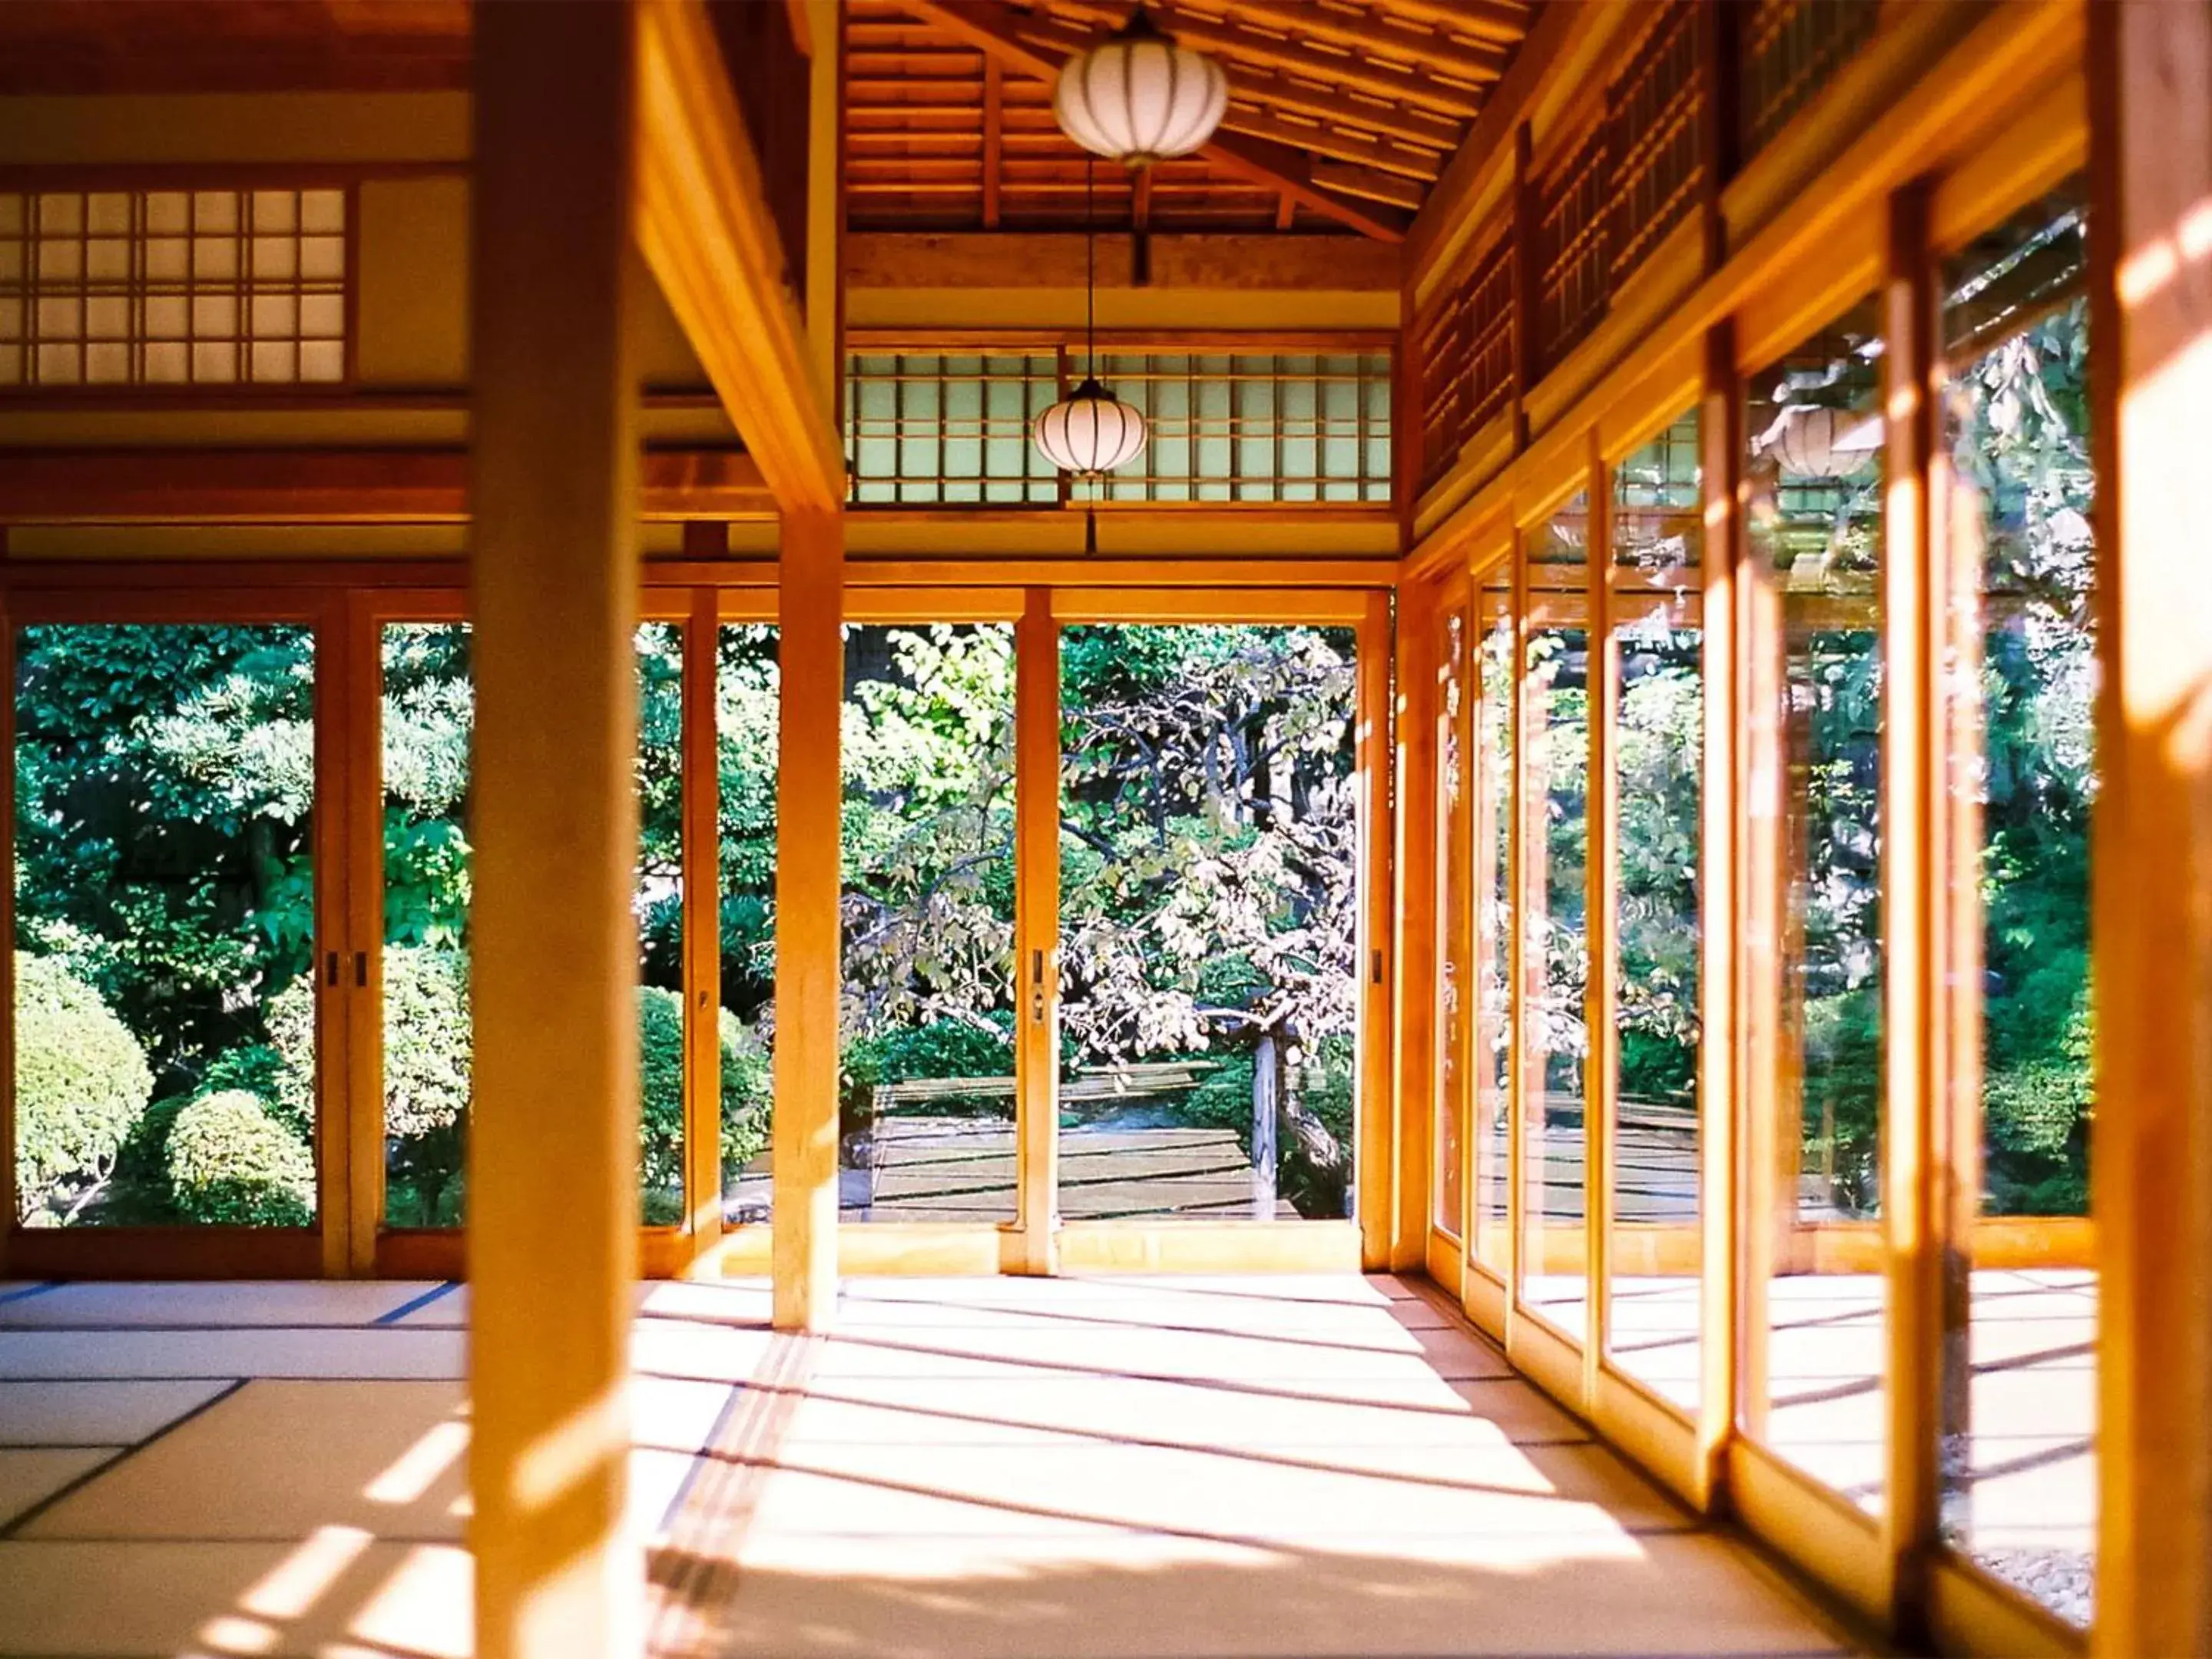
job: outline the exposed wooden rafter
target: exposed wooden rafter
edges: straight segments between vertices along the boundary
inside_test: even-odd
[[[813,367],[805,323],[791,286],[758,158],[739,111],[703,0],[660,0],[638,8],[638,240],[665,295],[776,500],[787,511],[835,513],[846,495],[842,447],[828,394]]]
[[[1202,153],[1209,161],[1290,197],[1300,205],[1334,219],[1377,240],[1395,242],[1402,240],[1406,219],[1397,211],[1371,208],[1316,184],[1312,156],[1288,145],[1234,132],[1218,133]],[[1067,53],[1042,47],[1030,37],[1036,32],[1024,15],[999,0],[905,0],[912,13],[993,57],[1021,76],[1048,82],[1055,77]]]

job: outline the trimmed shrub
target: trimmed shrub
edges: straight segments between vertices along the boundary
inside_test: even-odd
[[[385,1112],[387,1133],[409,1139],[455,1127],[464,1115],[471,1091],[470,964],[465,951],[436,947],[387,945],[383,953]],[[277,1099],[285,1114],[302,1125],[312,1121],[315,1067],[313,984],[303,975],[270,1000],[266,1017],[270,1039],[283,1060]]]
[[[639,988],[641,1076],[641,1165],[645,1191],[681,1190],[683,1117],[683,1006],[680,994],[658,988]],[[719,1011],[723,1166],[726,1176],[755,1157],[766,1146],[769,1129],[769,1073],[767,1057],[736,1016],[726,1008]]]
[[[15,959],[17,1012],[16,1140],[18,1214],[29,1222],[51,1211],[58,1219],[106,1183],[125,1137],[145,1110],[154,1086],[145,1053],[94,988],[70,972],[63,959],[17,953]]]
[[[274,1116],[258,1097],[239,1089],[202,1096],[179,1111],[168,1136],[168,1170],[178,1212],[191,1220],[205,1223],[259,1225],[303,1225],[313,1220],[315,1180],[313,1158],[307,1145]]]

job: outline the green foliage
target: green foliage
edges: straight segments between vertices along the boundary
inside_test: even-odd
[[[647,986],[638,988],[641,1072],[641,1167],[647,1222],[664,1224],[681,1218],[684,1175],[684,1006],[678,993]],[[767,1060],[734,1013],[719,1010],[722,1158],[726,1180],[762,1152],[768,1141],[770,1085]]]
[[[245,1225],[307,1225],[313,1220],[315,1162],[307,1144],[269,1112],[258,1098],[242,1090],[231,1090],[200,1097],[178,1112],[167,1138],[168,1174],[177,1207],[185,1217],[197,1222]]]
[[[27,1223],[70,1218],[107,1183],[126,1137],[146,1109],[154,1085],[144,1053],[129,1030],[97,991],[57,958],[16,952],[16,1032],[15,1121],[17,1214]]]

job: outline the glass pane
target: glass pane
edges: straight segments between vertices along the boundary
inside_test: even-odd
[[[1468,684],[1468,620],[1465,593],[1436,618],[1437,808],[1436,858],[1438,957],[1435,1030],[1437,1047],[1432,1173],[1433,1226],[1456,1240],[1464,1228],[1465,1119],[1470,1077],[1472,909],[1468,884],[1472,839],[1467,736],[1474,699]]]
[[[1513,1073],[1512,942],[1516,909],[1512,882],[1511,842],[1515,808],[1515,638],[1510,561],[1504,561],[1480,582],[1476,600],[1478,708],[1475,727],[1474,847],[1476,1024],[1474,1048],[1474,1213],[1472,1258],[1503,1279],[1508,1270],[1510,1235],[1510,1106]]]
[[[1588,946],[1585,906],[1588,830],[1589,637],[1586,624],[1588,501],[1579,493],[1525,541],[1528,592],[1521,710],[1526,784],[1522,845],[1524,1065],[1522,1301],[1575,1338],[1583,1334],[1587,1314],[1586,1153]]]
[[[207,1224],[304,1226],[316,1220],[316,1011],[311,818],[314,781],[314,636],[302,626],[70,625],[29,626],[16,635],[15,1218],[27,1226]]]
[[[1614,709],[1611,746],[1616,867],[1611,935],[1614,955],[1616,1089],[1609,1247],[1609,1352],[1618,1367],[1690,1412],[1699,1402],[1701,1227],[1699,1104],[1703,690],[1702,525],[1698,418],[1694,410],[1616,466],[1613,483],[1610,674]]]
[[[1352,629],[1284,626],[1102,626],[1068,628],[1062,640],[1060,1212],[1067,1218],[1346,1218],[1352,1200],[1357,1023],[1354,640]]]
[[[2089,1622],[2094,1588],[2098,1287],[2087,1200],[2094,1105],[2089,950],[2090,812],[2100,775],[2094,729],[2099,557],[2093,534],[2084,191],[2078,180],[1988,233],[1945,267],[1948,501],[1944,519],[1955,535],[1942,679],[1949,736],[1944,807],[1960,862],[1947,888],[1957,907],[1946,933],[1957,1067],[1942,1133],[1957,1177],[1948,1233],[1942,1527],[1952,1544],[2072,1621]]]
[[[638,627],[635,641],[639,690],[636,775],[640,841],[635,908],[640,954],[641,1215],[645,1225],[673,1225],[683,1219],[684,1203],[684,1030],[682,884],[684,629],[678,623],[649,623]],[[723,1065],[732,1064],[726,1038]]]
[[[1770,794],[1753,803],[1753,939],[1771,939],[1774,955],[1752,981],[1755,1073],[1771,1079],[1771,1113],[1750,1119],[1744,1416],[1747,1432],[1869,1510],[1882,1501],[1885,1310],[1881,1218],[1882,936],[1880,895],[1882,427],[1879,307],[1870,299],[1747,380],[1747,542],[1759,629],[1751,640],[1754,730],[1775,749],[1771,765],[1753,764]]]
[[[1014,631],[1011,624],[940,624],[920,627],[848,627],[842,747],[842,1098],[841,1103],[841,1214],[848,1220],[997,1222],[1014,1218],[1018,1202],[1014,1041]]]
[[[779,708],[778,630],[768,624],[738,623],[720,629],[717,676],[721,1069],[721,1170],[725,1219],[730,1224],[767,1221],[772,1213],[769,1145],[775,974],[774,922]]]
[[[384,809],[383,1075],[386,1161],[385,1224],[394,1227],[457,1226],[465,1219],[465,1134],[472,1058],[468,937],[472,853],[469,821],[474,702],[470,631],[465,623],[388,623],[382,630],[381,757]]]

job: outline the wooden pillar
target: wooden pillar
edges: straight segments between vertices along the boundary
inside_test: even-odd
[[[782,520],[780,560],[781,680],[775,937],[775,1105],[773,1114],[774,1323],[786,1330],[819,1330],[830,1322],[836,1297],[839,1182],[841,724],[843,690],[842,638],[843,523],[840,514],[792,513]]]
[[[684,635],[682,735],[684,777],[682,800],[683,951],[687,1009],[683,1032],[687,1060],[684,1076],[686,1261],[696,1262],[715,1249],[722,1235],[721,1121],[720,801],[718,690],[720,624],[717,589],[696,588]]]
[[[1022,1270],[1047,1276],[1056,1271],[1058,1126],[1059,853],[1060,771],[1059,631],[1048,589],[1028,591],[1016,637],[1017,1001],[1020,1011],[1017,1052],[1018,1155]]]
[[[632,246],[634,9],[626,5],[483,8],[475,36],[472,560],[477,696],[473,934],[474,1093],[469,1159],[472,1518],[477,1653],[489,1659],[520,1655],[617,1656],[638,1652],[644,1564],[623,1532],[629,1449],[627,1352],[638,1231],[635,881],[635,375],[626,334],[637,263]]]
[[[1406,590],[1396,616],[1397,704],[1395,729],[1398,809],[1392,826],[1395,902],[1394,955],[1399,968],[1391,986],[1395,1136],[1389,1267],[1401,1273],[1425,1268],[1430,1227],[1430,1174],[1433,1146],[1434,988],[1437,974],[1435,819],[1437,769],[1435,728],[1434,601],[1431,591]]]
[[[1936,429],[1932,401],[1936,303],[1923,187],[1901,190],[1889,202],[1883,301],[1885,428],[1882,605],[1883,672],[1881,892],[1884,960],[1883,1193],[1888,1304],[1887,1364],[1888,1429],[1883,1535],[1892,1571],[1892,1626],[1909,1643],[1926,1639],[1927,1577],[1937,1544],[1936,1450],[1943,1334],[1932,1111],[1942,1072],[1942,991],[1936,929],[1946,869],[1937,806],[1942,723],[1936,570],[1927,484]]]
[[[2107,769],[2095,807],[2093,923],[2099,1049],[2093,1192],[2101,1279],[2098,1651],[2113,1656],[2212,1652],[2212,495],[2204,484],[2203,441],[2212,422],[2212,8],[2203,0],[2090,6],[2093,436],[2097,447],[2099,532],[2107,573],[2099,625],[2106,670],[2098,744]]]
[[[1397,975],[1390,957],[1392,897],[1388,857],[1392,815],[1390,728],[1392,597],[1380,592],[1370,594],[1357,640],[1358,714],[1355,765],[1361,784],[1358,823],[1359,912],[1354,949],[1362,979],[1358,1096],[1355,1212],[1361,1233],[1363,1269],[1381,1272],[1389,1267],[1392,1143],[1392,994]]]
[[[1745,716],[1737,577],[1743,555],[1739,502],[1741,413],[1731,326],[1723,322],[1706,335],[1699,423],[1701,488],[1705,528],[1701,553],[1704,695],[1701,805],[1701,1040],[1699,1069],[1701,1284],[1697,1492],[1700,1509],[1711,1513],[1717,1505],[1735,1420],[1738,1298],[1736,1262],[1738,1105],[1751,1097],[1743,1087],[1745,1022],[1738,995],[1741,962],[1738,944],[1742,890],[1739,849],[1745,790],[1739,736]]]

